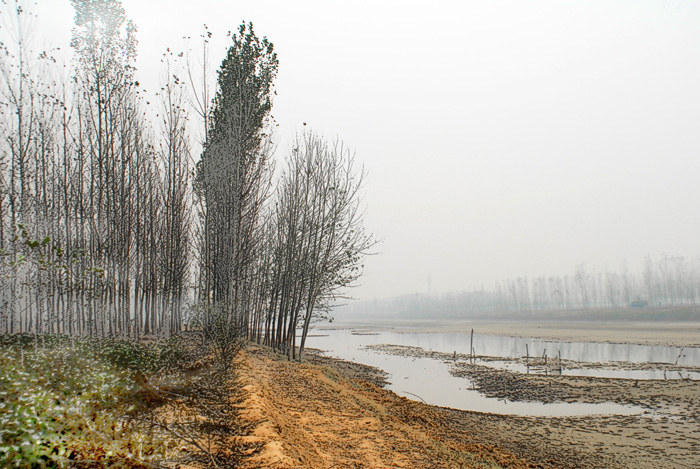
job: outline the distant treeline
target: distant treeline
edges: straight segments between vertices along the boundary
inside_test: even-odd
[[[496,282],[494,287],[432,294],[417,293],[373,301],[366,301],[344,308],[348,312],[375,314],[395,314],[404,317],[456,317],[494,313],[582,310],[592,309],[642,307],[648,306],[663,307],[673,307],[700,305],[700,258],[686,259],[682,257],[663,257],[656,261],[647,256],[641,273],[634,274],[626,271],[620,273],[608,271],[590,272],[582,265],[578,266],[571,275],[528,278],[524,277]]]

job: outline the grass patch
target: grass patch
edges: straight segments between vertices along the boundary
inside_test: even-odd
[[[341,379],[339,375],[333,370],[331,368],[327,367],[324,366],[322,369],[324,374],[327,378],[333,382],[338,383]]]
[[[203,347],[189,345],[181,338],[143,343],[47,336],[0,336],[0,467],[155,467],[172,466],[185,461],[215,462],[223,455],[230,458],[231,450],[222,451],[216,443],[224,440],[236,432],[229,399],[221,397],[233,391],[230,376],[217,376],[204,364]]]

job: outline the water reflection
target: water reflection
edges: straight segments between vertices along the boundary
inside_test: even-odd
[[[456,349],[456,343],[463,342],[465,334],[444,334],[440,333],[402,334],[381,331],[375,334],[354,334],[349,330],[326,330],[314,332],[307,340],[307,346],[327,351],[330,356],[377,367],[390,374],[388,388],[400,395],[415,400],[422,400],[429,404],[465,410],[505,414],[535,416],[576,416],[600,414],[612,414],[627,415],[643,413],[644,408],[610,403],[600,404],[517,402],[485,397],[472,387],[472,383],[467,379],[454,377],[449,372],[449,365],[434,359],[381,354],[368,349],[367,345],[388,344],[413,346],[450,353],[455,350],[459,353],[469,348],[468,343],[464,349]],[[505,346],[497,346],[497,350],[510,350],[517,354],[518,345],[506,340]],[[482,348],[476,353],[486,354],[486,341],[482,339]],[[495,338],[499,336],[479,336],[475,335],[475,344],[479,337]],[[489,349],[493,354],[495,349]]]
[[[663,363],[687,366],[700,366],[700,349],[644,345],[583,342],[560,342],[518,337],[509,337],[474,333],[473,345],[477,355],[515,358],[525,356],[528,351],[530,356],[556,356],[560,353],[563,360],[604,363],[619,361],[638,363]],[[470,334],[466,333],[403,333],[383,332],[384,342],[399,345],[417,346],[425,349],[449,353],[453,352],[469,354]]]

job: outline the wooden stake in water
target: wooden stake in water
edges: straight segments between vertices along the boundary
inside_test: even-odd
[[[529,375],[529,348],[527,343],[526,345],[526,370]]]
[[[474,330],[472,327],[471,331],[470,350],[470,363],[473,363],[474,356],[473,351],[473,338]]]
[[[543,357],[544,359],[545,375],[548,375],[549,371],[548,366],[548,361],[547,356],[546,349],[544,349]]]
[[[678,356],[674,364],[674,365],[678,365],[678,363],[680,359],[683,355],[683,348],[681,348]]]
[[[559,374],[562,374],[562,368],[561,355],[561,351],[559,351],[558,354],[558,358]]]

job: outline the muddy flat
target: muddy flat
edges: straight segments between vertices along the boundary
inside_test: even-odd
[[[245,398],[241,406],[243,419],[251,428],[250,435],[242,438],[243,442],[261,444],[260,449],[248,455],[242,467],[253,468],[267,467],[282,468],[439,468],[458,468],[537,467],[500,449],[487,438],[473,438],[466,428],[455,428],[452,424],[453,418],[441,409],[414,402],[384,390],[368,381],[350,376],[355,366],[340,363],[337,367],[291,362],[262,348],[251,346],[238,358],[238,370]]]
[[[477,428],[486,433],[489,428],[493,431],[492,438],[504,449],[544,465],[556,461],[555,467],[700,467],[700,381],[688,379],[658,380],[643,380],[559,375],[536,373],[529,374],[483,366],[491,357],[477,357],[473,363],[464,356],[457,355],[453,362],[452,355],[410,347],[391,345],[378,345],[371,348],[385,353],[404,356],[427,358],[453,363],[450,373],[469,380],[484,396],[518,402],[590,404],[614,403],[638,409],[630,415],[591,415],[583,417],[523,417],[484,414],[443,409],[455,418],[454,426],[473,424],[472,419],[477,418]],[[572,361],[567,366],[577,366]],[[543,462],[542,455],[548,455]]]
[[[521,417],[464,411],[427,405],[404,398],[381,388],[383,374],[374,368],[318,356],[309,356],[309,363],[295,363],[253,345],[239,357],[239,372],[247,398],[243,405],[243,416],[253,430],[246,440],[261,443],[261,449],[248,456],[245,467],[313,468],[354,467],[382,468],[387,467],[435,468],[484,467],[574,467],[593,468],[608,467],[653,468],[700,467],[700,421],[697,414],[698,382],[683,382],[643,384],[628,380],[613,380],[614,386],[595,392],[594,401],[622,395],[617,400],[656,405],[656,412],[629,416],[545,417]],[[531,376],[517,386],[535,393],[543,393],[553,400],[587,400],[590,394],[582,385],[595,388],[598,383],[587,378],[575,383],[570,377]],[[491,392],[511,393],[512,384],[502,375],[494,375]],[[571,388],[577,391],[566,397]]]
[[[472,324],[470,327],[481,333],[488,334],[538,338],[548,340],[557,340],[577,342],[628,343],[632,344],[686,347],[700,346],[700,324],[695,322],[685,323],[668,323],[612,322],[597,323],[585,322],[556,322],[532,323],[484,322]]]

